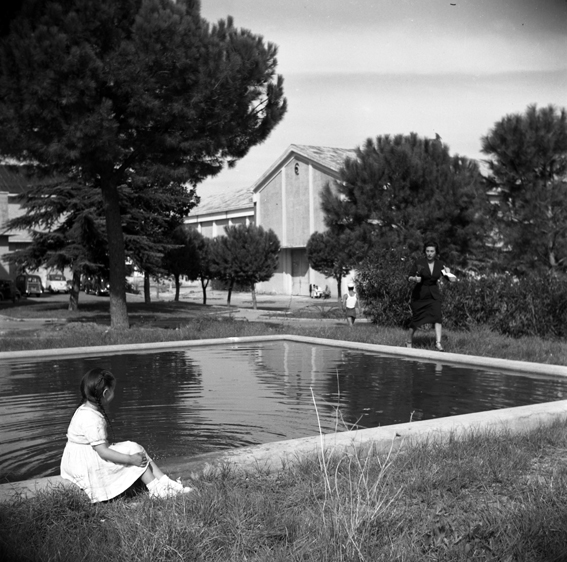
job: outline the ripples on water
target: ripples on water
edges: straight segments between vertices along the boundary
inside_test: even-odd
[[[531,377],[455,367],[438,363],[384,357],[362,351],[290,342],[271,342],[258,344],[202,347],[156,353],[124,354],[97,358],[0,362],[0,481],[17,480],[58,474],[67,426],[80,398],[79,383],[84,373],[95,366],[107,367],[118,377],[116,396],[109,409],[114,441],[133,439],[144,445],[156,460],[242,446],[316,435],[319,430],[317,412],[323,432],[385,425],[563,399],[567,394],[567,381],[560,378]]]

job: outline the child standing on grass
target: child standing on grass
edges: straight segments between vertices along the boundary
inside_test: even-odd
[[[179,482],[173,481],[160,470],[147,454],[143,447],[134,442],[126,441],[109,445],[107,429],[109,421],[104,407],[112,401],[116,385],[115,377],[110,371],[100,368],[94,368],[84,375],[80,387],[82,399],[71,420],[67,434],[68,439],[61,461],[61,476],[65,479],[69,480],[85,491],[93,503],[109,500],[124,492],[140,479],[148,488],[150,497],[159,498],[171,497],[179,494],[191,492],[191,488],[185,487]]]
[[[346,316],[349,326],[353,326],[357,315],[357,310],[360,311],[360,308],[357,296],[355,292],[355,288],[353,283],[349,283],[347,287],[347,293],[344,294],[342,298],[342,306]]]

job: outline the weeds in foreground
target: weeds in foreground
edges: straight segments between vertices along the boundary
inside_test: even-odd
[[[567,561],[567,424],[563,422],[522,435],[470,434],[467,438],[445,444],[432,442],[411,446],[395,453],[379,453],[371,448],[350,454],[305,458],[275,474],[258,469],[244,474],[226,467],[202,476],[196,494],[167,500],[153,501],[143,494],[130,502],[122,500],[92,506],[81,493],[69,489],[55,490],[27,500],[0,505],[0,557],[5,561],[37,560],[160,561],[181,560],[205,562],[361,561],[386,562],[461,561],[478,560],[500,562]]]
[[[351,454],[336,455],[324,448],[324,436],[320,422],[319,411],[313,390],[310,390],[319,427],[320,445],[319,465],[324,485],[324,496],[319,504],[324,527],[337,529],[344,534],[348,542],[342,546],[349,560],[354,556],[364,561],[363,548],[367,540],[366,533],[360,533],[361,529],[370,528],[381,512],[387,510],[398,494],[386,489],[386,481],[392,450],[388,452],[385,459],[372,455],[372,446],[363,450],[353,450]],[[336,426],[345,425],[338,406],[336,410]],[[370,459],[375,460],[371,465]]]

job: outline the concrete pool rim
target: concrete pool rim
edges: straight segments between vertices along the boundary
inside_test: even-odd
[[[368,429],[313,436],[229,450],[203,456],[195,461],[178,461],[172,464],[161,463],[173,476],[187,478],[196,472],[226,464],[243,469],[259,468],[276,471],[303,456],[331,453],[343,454],[363,446],[372,446],[375,450],[386,451],[406,444],[432,440],[443,442],[478,431],[487,431],[519,433],[561,420],[567,422],[567,400],[537,404],[400,424]],[[567,377],[567,367],[519,361],[515,361],[417,349],[290,335],[235,337],[218,339],[152,343],[11,352],[0,352],[0,360],[36,359],[54,357],[93,356],[107,354],[164,351],[202,346],[247,344],[275,341],[288,341],[329,346],[371,352],[402,359],[478,367],[527,376],[546,377]],[[0,484],[0,503],[16,498],[30,497],[43,490],[64,485],[64,481],[57,476],[4,484]]]
[[[422,360],[457,365],[465,365],[490,369],[511,373],[567,377],[567,366],[468,355],[421,349],[411,349],[396,346],[364,343],[294,335],[272,335],[266,336],[233,337],[213,339],[176,341],[67,348],[55,348],[44,350],[35,350],[0,352],[0,360],[21,359],[36,359],[54,357],[94,356],[106,354],[165,351],[186,348],[218,345],[256,343],[275,341],[288,341],[367,351],[391,357]]]

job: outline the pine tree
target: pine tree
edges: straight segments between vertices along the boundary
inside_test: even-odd
[[[340,180],[324,187],[321,198],[326,227],[337,232],[350,231],[355,233],[360,241],[369,247],[396,248],[409,247],[410,252],[420,248],[425,239],[433,237],[440,244],[444,257],[452,263],[463,265],[482,254],[486,239],[484,219],[488,203],[477,163],[457,155],[451,156],[447,147],[438,140],[423,139],[414,134],[406,136],[379,136],[375,141],[368,139],[365,145],[356,151],[357,157],[346,161],[340,173]]]
[[[177,245],[165,251],[162,260],[162,266],[166,273],[173,275],[175,282],[175,302],[179,302],[180,288],[180,276],[184,275],[193,280],[197,278],[201,269],[197,238],[193,234],[194,231],[198,236],[202,236],[197,232],[192,230],[187,230],[181,226],[174,230],[171,236],[171,242]]]
[[[490,157],[487,162],[490,170],[487,187],[495,190],[498,196],[498,204],[495,208],[494,219],[507,258],[508,266],[519,270],[565,266],[567,258],[567,114],[565,109],[558,109],[552,106],[541,108],[531,104],[524,114],[507,115],[495,125],[482,140],[482,152]]]
[[[323,233],[315,232],[309,238],[306,248],[309,265],[315,270],[336,281],[337,285],[337,296],[340,301],[342,293],[342,280],[360,261],[365,252],[366,248],[352,231],[344,230],[340,233],[331,229]]]
[[[5,257],[6,262],[15,265],[19,271],[35,270],[42,266],[62,271],[67,268],[71,270],[73,278],[69,299],[69,310],[76,311],[79,305],[80,280],[83,274],[97,274],[108,271],[107,245],[104,230],[104,221],[100,193],[87,188],[81,190],[77,185],[68,182],[63,178],[55,179],[51,178],[40,182],[20,196],[19,201],[25,213],[9,221],[5,226],[10,229],[32,232],[32,242],[28,247],[12,252]]]
[[[11,229],[32,231],[32,242],[27,248],[13,252],[7,256],[6,261],[16,265],[19,270],[36,269],[42,266],[61,270],[70,268],[76,281],[70,293],[69,310],[77,310],[79,301],[79,280],[82,275],[101,275],[108,278],[108,245],[104,225],[104,216],[101,193],[86,186],[81,187],[62,177],[47,178],[21,195],[19,202],[25,213],[8,222],[7,227]],[[157,276],[164,273],[161,263],[163,253],[178,242],[170,238],[170,233],[183,224],[183,219],[198,200],[194,191],[183,186],[171,186],[158,192],[142,184],[133,187],[123,186],[121,206],[126,255],[144,274]],[[144,293],[149,303],[149,287],[145,282]],[[22,173],[21,167],[13,166],[15,171]]]
[[[277,270],[280,247],[280,243],[275,233],[270,229],[266,231],[260,226],[250,225],[225,226],[225,235],[214,238],[210,248],[211,254],[212,269],[216,278],[222,279],[228,283],[228,292],[227,303],[230,304],[231,296],[235,284],[250,286],[252,296],[253,308],[257,308],[255,287],[256,283],[269,280]]]
[[[135,180],[156,190],[189,183],[193,186],[244,156],[251,147],[265,140],[286,111],[282,77],[275,75],[277,48],[251,32],[235,28],[231,18],[210,27],[200,16],[198,0],[24,0],[23,7],[0,42],[0,155],[35,164],[39,172],[72,177],[77,184],[101,191],[108,244],[111,292],[110,299],[111,327],[128,327],[125,293],[125,249],[120,210],[124,187]]]
[[[21,10],[24,2],[24,0],[3,0],[0,4],[0,38],[8,34],[10,27],[11,23],[17,16]]]
[[[196,252],[196,264],[186,274],[189,279],[194,281],[198,279],[200,281],[203,294],[203,304],[207,305],[207,295],[206,291],[210,281],[215,277],[212,269],[211,254],[211,246],[212,240],[204,237],[197,229],[192,228],[186,231],[186,236],[188,243],[194,245]]]
[[[125,185],[122,191],[121,208],[126,254],[137,268],[144,273],[144,299],[146,303],[151,302],[150,289],[150,276],[157,278],[168,272],[163,268],[163,257],[166,252],[179,244],[178,230],[182,229],[184,219],[199,201],[194,189],[187,189],[184,185],[172,184],[157,191],[148,186],[134,183],[131,187]]]

